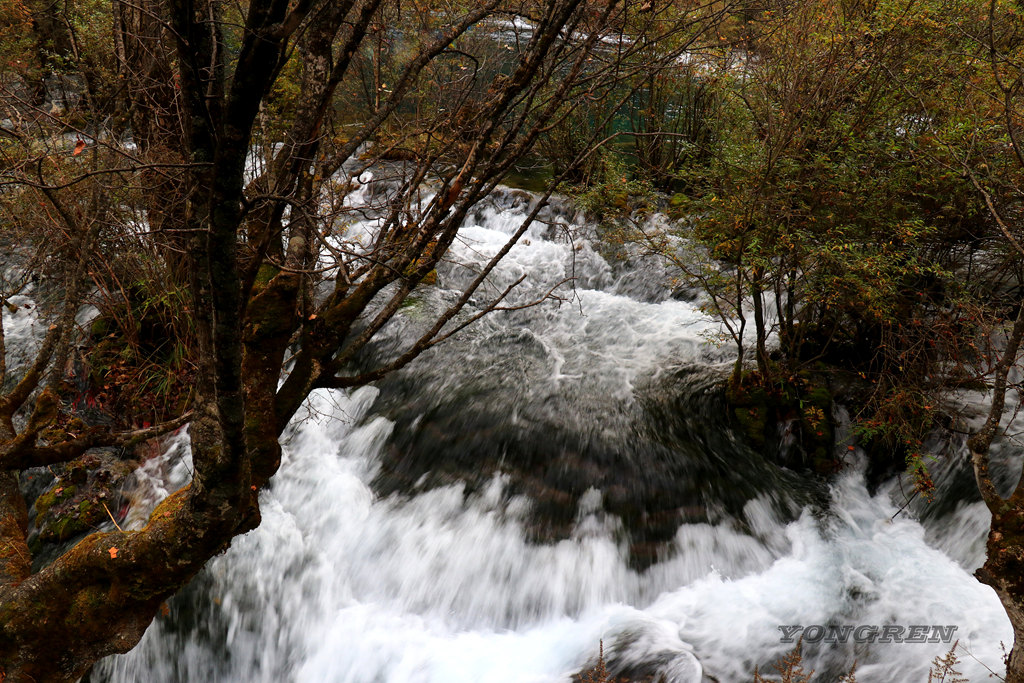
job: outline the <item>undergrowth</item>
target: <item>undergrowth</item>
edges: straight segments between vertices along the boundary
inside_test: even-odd
[[[825,683],[820,679],[812,679],[815,670],[805,671],[802,653],[802,643],[798,641],[796,647],[771,666],[776,670],[770,679],[755,669],[752,683],[813,683]],[[935,657],[929,669],[927,683],[969,683],[968,679],[963,677],[960,671],[956,668],[960,661],[956,651],[959,644],[957,640],[946,654]],[[856,674],[857,665],[855,662],[848,672],[839,676],[835,683],[857,683]]]
[[[802,642],[798,642],[796,647],[770,666],[775,672],[765,675],[760,673],[759,668],[755,668],[752,683],[826,683],[820,679],[814,679],[814,670],[805,671],[802,652]],[[930,666],[926,683],[970,683],[957,668],[961,660],[956,651],[960,642],[956,641],[947,653],[935,657]],[[600,641],[597,663],[573,678],[580,683],[639,683],[626,678],[613,678],[608,669],[604,654],[603,641]],[[855,661],[848,672],[840,675],[833,683],[857,683],[856,673],[857,665]],[[648,677],[643,683],[652,680]],[[661,683],[655,679],[652,683]]]

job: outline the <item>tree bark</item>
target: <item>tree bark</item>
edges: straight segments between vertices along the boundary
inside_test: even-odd
[[[1024,683],[1024,501],[1014,497],[1004,502],[993,515],[986,548],[987,554],[986,562],[976,573],[977,578],[994,589],[1010,620],[1014,635],[1014,642],[1007,661],[1006,683]]]
[[[67,326],[56,325],[22,379],[0,401],[0,681],[75,681],[99,658],[133,648],[162,604],[237,536],[259,524],[258,494],[280,465],[279,435],[312,388],[363,384],[401,366],[466,323],[454,319],[528,227],[528,220],[425,334],[394,360],[356,376],[342,376],[351,360],[394,315],[403,300],[441,260],[468,212],[529,149],[568,96],[616,3],[610,2],[576,55],[565,39],[594,10],[580,11],[581,0],[548,0],[513,72],[497,76],[486,91],[484,112],[467,130],[470,143],[450,170],[432,156],[412,173],[386,215],[371,254],[337,257],[340,275],[333,294],[315,305],[310,290],[322,280],[320,240],[331,232],[334,219],[314,213],[332,174],[399,109],[434,59],[449,51],[457,38],[495,12],[500,0],[489,0],[454,14],[449,24],[421,44],[377,110],[352,137],[325,151],[325,118],[334,114],[334,91],[348,71],[380,2],[250,0],[228,60],[219,3],[208,0],[146,0],[119,7],[117,56],[125,70],[127,115],[143,159],[167,158],[188,165],[170,180],[156,175],[141,177],[142,203],[166,253],[163,268],[185,267],[191,301],[182,312],[194,327],[199,363],[189,431],[195,471],[192,483],[161,502],[143,530],[93,533],[34,574],[26,542],[26,502],[18,488],[17,470],[68,459],[101,442],[125,445],[143,434],[87,432],[65,443],[39,443],[40,434],[59,410],[59,402],[43,391],[19,434],[13,417],[39,388]],[[305,63],[296,120],[264,178],[245,187],[246,158],[253,144],[254,123],[296,39]],[[441,179],[439,195],[418,214],[408,208],[428,174]],[[296,359],[285,382],[279,387],[287,351]],[[468,321],[494,309],[503,295]],[[362,316],[369,318],[356,334],[351,330]]]
[[[763,270],[758,267],[751,270],[751,293],[754,315],[756,339],[755,356],[758,369],[763,381],[767,381],[769,376],[769,361],[766,347],[767,333],[764,311]]]
[[[968,439],[967,445],[971,457],[977,485],[984,501],[993,515],[986,548],[987,553],[986,562],[976,573],[977,578],[995,590],[1009,618],[1014,631],[1014,643],[1007,661],[1007,683],[1024,683],[1024,472],[1009,498],[1004,499],[997,492],[989,470],[989,450],[999,431],[1004,409],[1010,369],[1015,365],[1024,337],[1024,300],[1017,304],[1017,314],[1007,339],[1006,346],[995,368],[991,403],[985,424],[979,431]]]

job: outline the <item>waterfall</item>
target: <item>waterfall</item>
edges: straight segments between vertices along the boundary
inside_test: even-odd
[[[941,513],[912,508],[896,515],[902,498],[897,480],[869,488],[862,453],[849,452],[844,470],[828,481],[784,469],[752,450],[729,430],[717,386],[730,352],[714,344],[716,328],[695,303],[671,297],[658,267],[628,252],[617,259],[597,248],[592,229],[561,206],[546,216],[572,224],[568,232],[538,222],[498,268],[481,300],[527,274],[526,288],[512,303],[525,303],[563,279],[562,300],[492,315],[377,385],[348,392],[317,390],[287,428],[281,470],[261,496],[262,525],[234,542],[156,619],[135,651],[100,662],[90,681],[297,681],[371,683],[560,683],[596,661],[600,642],[615,671],[682,683],[743,682],[790,650],[780,625],[951,625],[967,654],[958,669],[977,682],[1001,666],[1000,642],[1012,643],[1011,628],[993,591],[973,578],[987,521],[981,504],[957,498]],[[500,190],[471,216],[434,286],[417,293],[372,352],[384,355],[427,323],[518,226],[534,198],[522,191]],[[930,662],[952,643],[805,643],[806,664],[829,682],[857,661],[858,681],[925,683]],[[187,437],[180,433],[141,471],[131,521],[139,525],[161,497],[188,478]]]

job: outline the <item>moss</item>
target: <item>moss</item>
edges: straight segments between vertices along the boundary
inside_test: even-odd
[[[73,485],[64,486],[58,483],[39,496],[35,502],[35,506],[37,518],[44,516],[51,508],[72,498],[77,493],[77,487]]]
[[[247,432],[261,432],[265,426],[263,416],[256,411],[246,411],[243,422],[243,429]]]
[[[100,338],[105,336],[110,333],[110,325],[108,319],[102,316],[99,316],[91,324],[90,332],[94,338]]]
[[[832,392],[826,387],[822,385],[815,385],[806,395],[805,400],[815,406],[822,408],[831,408],[834,398]]]
[[[108,591],[96,586],[90,586],[76,593],[75,597],[65,619],[65,624],[70,627],[78,629],[88,629],[95,626],[93,619],[104,618],[109,599]]]
[[[250,324],[246,331],[248,343],[258,339],[266,341],[273,337],[281,335],[290,335],[294,326],[294,302],[290,297],[293,292],[290,285],[295,282],[286,280],[279,286],[265,287],[259,295],[251,300],[248,311]]]
[[[55,510],[40,526],[39,540],[43,542],[61,542],[90,531],[107,519],[106,511],[103,506],[90,499],[83,499],[75,505],[63,506]]]
[[[743,431],[749,440],[755,445],[759,447],[765,445],[765,430],[767,422],[766,417],[769,411],[763,406],[749,405],[735,407],[734,413]]]
[[[59,541],[68,539],[78,527],[77,520],[72,515],[64,516],[52,521],[40,534],[41,540],[54,540]]]
[[[764,388],[759,385],[741,385],[737,391],[730,389],[726,392],[728,400],[733,407],[733,413],[743,433],[754,446],[760,448],[766,445],[766,432],[770,417],[774,412],[770,398]]]
[[[62,543],[93,531],[97,527],[109,521],[111,517],[110,509],[118,509],[122,501],[119,493],[122,481],[134,470],[133,463],[121,460],[115,455],[101,451],[87,454],[58,468],[59,480],[37,498],[34,505],[33,532],[30,539],[34,552],[42,549],[45,544]]]
[[[832,417],[833,393],[829,387],[827,374],[815,371],[806,371],[784,379],[765,384],[755,372],[745,375],[738,387],[728,386],[726,394],[737,429],[752,446],[770,455],[780,458],[782,464],[795,467],[807,467],[819,473],[835,472],[837,465],[834,452],[835,425]],[[779,426],[787,424],[788,436],[781,436]]]
[[[39,436],[44,440],[50,443],[60,443],[68,440],[68,434],[64,429],[58,428],[48,428],[41,431]]]
[[[683,193],[676,193],[669,198],[666,209],[669,216],[673,218],[679,218],[685,216],[690,205],[690,198]]]
[[[264,285],[270,282],[280,271],[280,269],[268,263],[265,263],[261,265],[256,274],[255,279],[256,284]]]
[[[421,297],[414,295],[409,295],[404,299],[400,305],[400,310],[407,313],[414,313],[419,311],[423,305],[423,301]]]
[[[188,499],[188,487],[187,487],[164,499],[156,508],[151,515],[150,520],[161,519],[168,517],[173,517],[185,504]]]

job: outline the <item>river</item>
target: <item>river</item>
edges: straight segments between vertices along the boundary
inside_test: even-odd
[[[1000,642],[1011,645],[1012,632],[995,594],[971,575],[982,562],[987,513],[964,486],[963,451],[954,444],[936,467],[940,500],[895,514],[904,500],[897,479],[868,483],[862,454],[840,443],[846,466],[830,479],[785,469],[749,448],[730,430],[718,384],[730,361],[729,347],[715,345],[715,328],[686,291],[672,288],[658,264],[594,247],[593,228],[558,204],[534,225],[493,276],[493,292],[527,274],[522,303],[569,276],[560,301],[491,315],[390,378],[354,391],[316,391],[285,433],[282,468],[261,498],[264,522],[218,558],[158,617],[134,652],[104,660],[90,676],[92,681],[290,681],[372,683],[552,683],[564,681],[596,660],[601,642],[611,670],[638,680],[746,682],[794,646],[783,642],[780,626],[955,626],[964,675],[977,682],[1002,665]],[[421,290],[372,351],[367,363],[414,335],[520,223],[534,195],[502,188],[469,218],[435,286]],[[930,662],[953,643],[858,642],[805,642],[806,667],[830,682],[856,662],[858,682],[926,683]],[[178,434],[141,471],[128,524],[140,524],[161,496],[188,480],[187,436]]]

